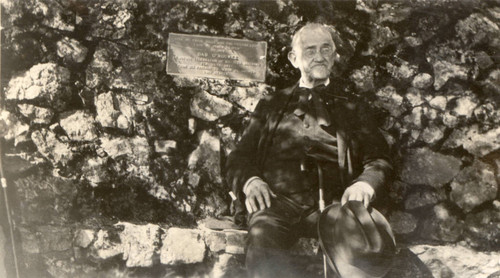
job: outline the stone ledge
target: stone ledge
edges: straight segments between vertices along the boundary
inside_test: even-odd
[[[192,228],[164,227],[153,224],[140,225],[124,222],[120,222],[111,227],[104,229],[71,229],[53,226],[44,226],[33,231],[21,229],[23,252],[30,254],[37,254],[51,252],[62,252],[72,257],[69,261],[77,262],[81,260],[90,259],[94,261],[120,260],[120,256],[127,268],[175,267],[185,267],[205,265],[211,277],[226,277],[230,274],[234,277],[243,277],[244,269],[244,247],[247,231],[232,230],[216,231],[204,228]],[[496,277],[496,272],[500,267],[500,252],[478,252],[461,245],[432,246],[428,245],[415,245],[408,248],[400,248],[393,266],[386,278],[427,277],[439,277],[443,273],[447,273],[448,277],[480,277],[487,278]],[[318,253],[318,240],[302,237],[292,249],[298,263],[302,264],[316,276],[322,269],[321,257]],[[74,239],[66,244],[55,244],[54,238]]]

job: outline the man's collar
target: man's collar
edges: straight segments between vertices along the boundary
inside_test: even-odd
[[[304,80],[303,79],[302,77],[299,82],[299,87],[303,88],[307,88],[311,89],[313,88],[306,85]],[[328,86],[330,82],[330,81],[329,77],[324,83],[323,85]]]

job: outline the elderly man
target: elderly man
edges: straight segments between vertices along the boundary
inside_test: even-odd
[[[382,135],[372,123],[367,108],[350,93],[342,90],[339,81],[329,76],[337,53],[329,28],[321,24],[309,23],[300,29],[294,36],[288,57],[293,66],[301,71],[301,78],[297,84],[260,101],[236,149],[230,154],[227,164],[227,179],[248,211],[248,239],[246,251],[246,263],[250,277],[302,277],[289,262],[287,251],[302,236],[314,237],[318,212],[318,185],[323,184],[325,201],[341,200],[342,204],[349,200],[358,200],[368,206],[377,191],[387,180],[392,170],[388,157],[388,147]]]

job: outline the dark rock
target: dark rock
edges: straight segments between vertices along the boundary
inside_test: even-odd
[[[444,192],[439,192],[432,190],[423,190],[425,191],[420,191],[412,193],[408,196],[406,197],[405,202],[405,208],[406,210],[410,210],[423,207],[425,206],[434,205],[441,201],[445,200],[446,196]]]
[[[486,69],[493,65],[494,63],[493,61],[488,54],[483,51],[479,51],[481,52],[476,53],[475,59],[477,64],[478,64],[479,68],[484,69]]]
[[[37,235],[40,241],[40,252],[47,253],[45,252],[59,251],[63,251],[68,250],[72,247],[72,243],[73,235],[71,229],[67,227],[47,226],[37,226]]]
[[[500,47],[500,42],[498,39],[500,36],[500,29],[497,24],[496,24],[483,14],[475,13],[465,19],[458,22],[455,27],[457,34],[465,44],[474,46],[479,44],[486,43],[494,47]]]
[[[401,211],[394,211],[389,217],[389,222],[394,233],[397,234],[407,234],[411,233],[416,229],[417,225],[417,220],[414,216],[409,213],[408,213]]]
[[[105,3],[96,2],[88,6],[91,15],[94,19],[90,29],[93,37],[103,38],[115,40],[124,38],[126,34],[130,32],[131,25],[134,18],[132,9],[137,5],[132,1],[126,0],[127,1],[113,2],[103,2]]]
[[[189,155],[188,164],[189,169],[196,169],[203,172],[207,174],[213,182],[217,183],[221,183],[221,179],[220,175],[221,171],[220,158],[220,142],[218,138],[213,136],[207,131],[203,131],[199,136],[199,146]]]
[[[371,24],[371,30],[370,28],[371,35],[371,39],[368,44],[369,44],[368,54],[369,53],[371,54],[376,53],[390,45],[395,44],[400,37],[399,33],[395,30],[387,26],[376,24]]]
[[[476,119],[481,122],[484,123],[499,124],[500,122],[500,110],[498,109],[494,103],[486,103],[484,104],[479,106],[475,109],[473,113]]]
[[[225,251],[226,253],[235,254],[244,254],[244,248],[247,236],[247,232],[245,231],[236,231],[234,232],[230,232],[226,233],[226,237],[227,243]]]
[[[476,159],[473,165],[465,168],[457,175],[451,184],[452,190],[450,194],[450,199],[454,202],[466,212],[469,212],[476,207],[486,202],[495,200],[497,194],[498,188],[493,167]]]
[[[66,180],[46,175],[30,175],[30,176],[19,178],[13,181],[13,186],[17,191],[17,195],[20,196],[20,202],[22,219],[22,223],[29,224],[53,224],[62,225],[70,222],[70,211],[73,199],[75,197],[77,188],[74,182],[70,180]]]
[[[500,209],[489,209],[473,214],[467,214],[465,221],[466,226],[464,236],[466,241],[471,245],[476,248],[484,250],[498,250],[500,246]]]
[[[403,181],[410,184],[423,184],[438,188],[451,181],[459,172],[461,163],[459,159],[449,156],[434,152],[426,148],[421,148],[419,149],[413,149],[404,159],[400,176]]]
[[[422,222],[421,231],[418,233],[421,238],[440,241],[447,242],[455,242],[460,239],[462,235],[464,227],[463,222],[459,220],[458,216],[449,209],[449,207],[443,204],[437,204],[433,209],[430,215],[426,215]]]

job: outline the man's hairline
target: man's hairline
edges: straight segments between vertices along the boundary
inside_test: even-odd
[[[308,23],[302,27],[293,35],[291,45],[291,52],[296,52],[296,49],[301,39],[303,33],[305,29],[311,29],[309,28],[317,29],[321,30],[329,34],[331,42],[335,49],[337,48],[332,35],[327,25],[322,24],[318,23]]]

